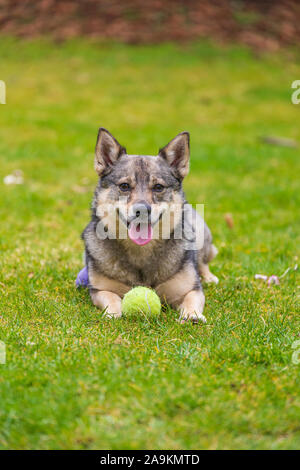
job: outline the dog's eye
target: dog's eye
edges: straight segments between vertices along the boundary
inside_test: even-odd
[[[119,186],[120,190],[126,192],[124,191],[129,191],[131,189],[129,184],[127,183],[121,183]]]
[[[162,192],[164,190],[164,186],[160,184],[155,184],[153,187],[153,191],[158,192]]]

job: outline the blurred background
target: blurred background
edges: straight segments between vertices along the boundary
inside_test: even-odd
[[[7,365],[1,369],[0,447],[9,448],[299,448],[299,367],[291,366],[291,345],[299,332],[296,270],[290,269],[277,286],[254,280],[255,273],[280,276],[298,263],[300,190],[299,181],[300,104],[292,104],[292,83],[300,78],[300,2],[296,0],[197,0],[81,0],[0,0],[0,79],[6,83],[6,104],[0,104],[0,337],[7,345]],[[206,327],[180,329],[175,313],[164,309],[158,323],[136,322],[105,323],[90,302],[88,292],[75,290],[74,281],[83,264],[80,234],[90,219],[90,205],[97,178],[92,164],[98,127],[106,127],[131,154],[154,154],[179,132],[186,130],[191,133],[191,170],[183,185],[189,202],[205,204],[205,218],[212,231],[219,253],[211,269],[220,278],[220,285],[206,287]]]

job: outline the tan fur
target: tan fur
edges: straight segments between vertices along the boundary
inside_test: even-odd
[[[183,299],[185,295],[189,292],[196,281],[196,274],[194,268],[190,264],[185,267],[171,278],[167,281],[161,284],[156,287],[156,291],[162,300],[166,302],[175,307],[177,307]]]
[[[123,283],[113,279],[107,277],[91,269],[89,273],[90,282],[94,289],[102,290],[111,292],[116,294],[121,297],[122,297],[129,291],[131,287]]]
[[[121,298],[117,294],[107,291],[98,291],[96,292],[91,292],[91,298],[95,306],[102,310],[106,309],[105,314],[109,319],[113,317],[117,318],[121,317],[122,313],[121,302]]]
[[[217,278],[209,271],[208,264],[216,254],[216,250],[212,243],[212,237],[209,229],[203,220],[203,224],[197,225],[194,219],[196,212],[186,202],[182,187],[182,180],[189,171],[189,134],[185,132],[180,133],[154,156],[146,155],[128,155],[126,151],[106,129],[100,127],[96,146],[95,165],[99,178],[93,202],[91,220],[82,235],[86,246],[86,264],[88,269],[90,293],[93,303],[102,310],[106,309],[106,316],[111,317],[121,317],[121,299],[132,287],[140,285],[155,289],[163,302],[168,302],[171,306],[179,309],[181,321],[206,321],[202,313],[205,301],[199,274],[208,282],[217,282]],[[148,220],[156,236],[147,245],[139,246],[128,235],[132,221],[137,218],[135,207],[142,203],[147,208]],[[189,207],[192,211],[189,219],[184,220],[183,215]],[[203,240],[203,244],[197,246],[193,241],[193,235],[195,240]],[[159,184],[163,188],[155,188]]]
[[[182,178],[183,178],[188,174],[189,170],[189,160],[190,156],[189,147],[189,134],[186,132],[182,132],[169,142],[164,148],[160,150],[160,154],[164,154],[171,167],[176,163],[178,156],[179,151],[183,157],[177,165],[177,169]]]

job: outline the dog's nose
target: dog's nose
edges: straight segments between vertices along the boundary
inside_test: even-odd
[[[149,204],[145,201],[141,201],[135,204],[134,203],[133,210],[134,216],[143,219],[148,220],[151,214],[151,205]]]

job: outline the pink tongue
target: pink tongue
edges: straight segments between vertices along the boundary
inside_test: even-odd
[[[131,224],[128,231],[129,238],[136,244],[142,246],[142,245],[146,245],[148,243],[152,240],[153,232],[152,226],[150,224],[146,225],[143,225],[131,223]]]

